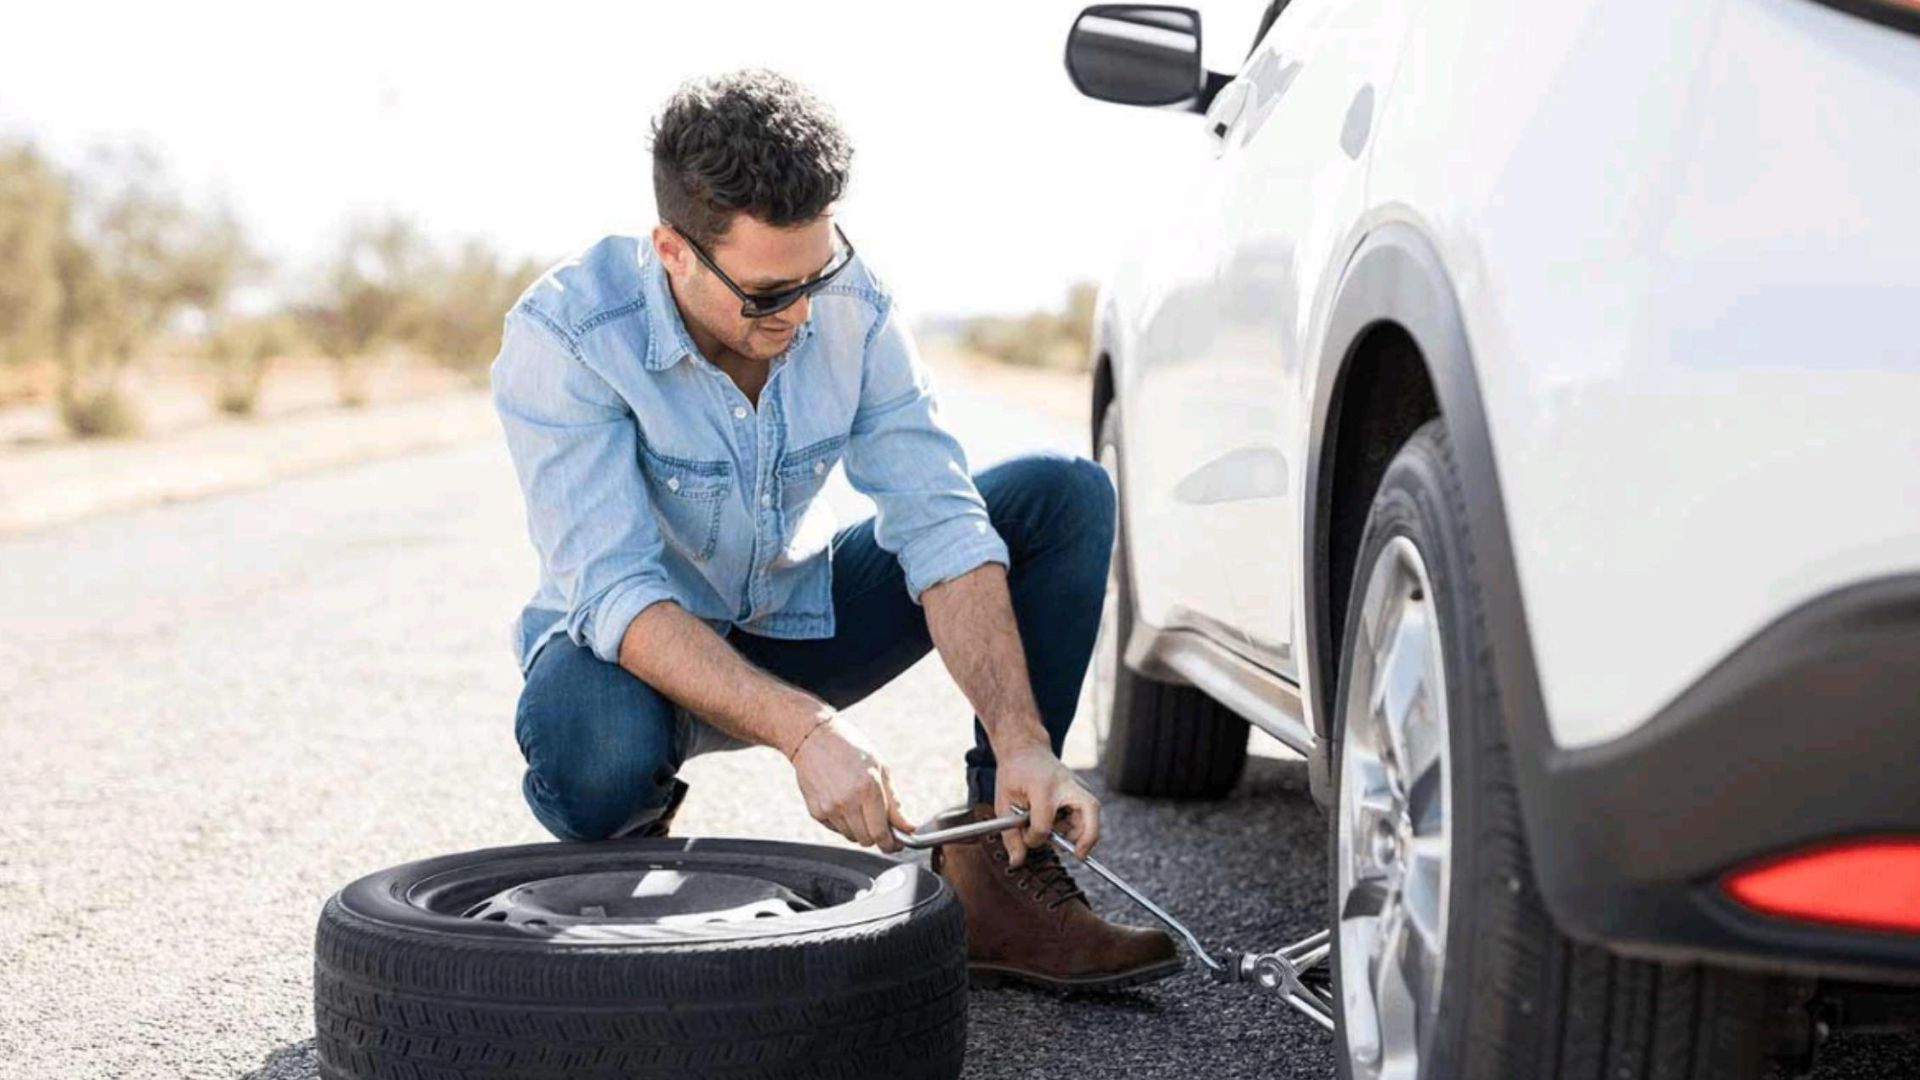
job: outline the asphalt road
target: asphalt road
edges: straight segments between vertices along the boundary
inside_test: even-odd
[[[523,807],[510,718],[519,681],[507,645],[507,620],[532,585],[533,567],[505,454],[491,441],[0,541],[0,1060],[0,1077],[311,1077],[310,936],[323,898],[349,879],[386,865],[453,850],[548,839]],[[971,1003],[968,1077],[1323,1077],[1331,1074],[1328,1040],[1272,1000],[1186,976],[1122,994],[1070,1002],[1018,990],[976,991]],[[1300,766],[1260,739],[1245,782],[1220,804],[1180,805],[1110,797],[1103,857],[1217,943],[1270,947],[1307,931],[1323,909],[1325,842]],[[933,659],[854,710],[891,760],[901,796],[916,819],[960,799],[969,710]],[[696,758],[678,832],[838,842],[806,816],[785,762],[768,749]],[[1081,449],[1078,431],[943,374],[947,414],[982,465],[1028,445]],[[1911,1042],[1880,1045],[1846,1043],[1825,1076],[1920,1076],[1920,1053]],[[1126,901],[1085,871],[1079,875],[1103,912],[1126,913]],[[1090,766],[1090,740],[1082,722],[1067,760]]]

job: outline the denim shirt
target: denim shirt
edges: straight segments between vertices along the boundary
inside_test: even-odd
[[[645,239],[614,235],[550,270],[527,290],[506,316],[502,347],[491,369],[492,393],[525,500],[528,528],[541,565],[538,589],[518,618],[514,644],[524,673],[547,640],[561,632],[605,661],[616,662],[627,624],[649,604],[670,599],[723,634],[731,626],[775,638],[825,638],[834,635],[830,547],[837,525],[820,491],[836,464],[876,504],[875,541],[900,560],[910,596],[989,561],[1008,563],[1007,547],[991,525],[958,441],[939,419],[930,377],[885,288],[858,259],[812,298],[809,316],[773,363],[757,406],[694,346],[667,285],[665,270]]]

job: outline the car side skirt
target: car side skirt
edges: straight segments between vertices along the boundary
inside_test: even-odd
[[[1221,645],[1213,635],[1186,628],[1158,628],[1136,621],[1123,658],[1128,667],[1150,678],[1191,685],[1295,751],[1311,758],[1317,741],[1305,721],[1299,689],[1295,685]]]

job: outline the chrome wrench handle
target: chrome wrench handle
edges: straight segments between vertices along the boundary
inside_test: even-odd
[[[1026,824],[1029,815],[1022,809],[1019,813],[937,830],[909,832],[893,827],[892,832],[895,839],[905,847],[916,849],[923,849],[946,843],[974,839]]]
[[[1182,937],[1196,956],[1214,973],[1227,972],[1228,966],[1211,955],[1188,928],[1091,855],[1082,858],[1076,854],[1073,842],[1055,830],[1050,833],[1053,842],[1111,883],[1155,918]],[[921,849],[944,843],[973,839],[1026,825],[1030,815],[1026,808],[1015,805],[1012,814],[944,829],[909,833],[894,827],[894,838],[907,847]]]

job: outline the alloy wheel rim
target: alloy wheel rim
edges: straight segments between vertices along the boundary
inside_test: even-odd
[[[1343,707],[1342,754],[1336,845],[1341,1016],[1354,1077],[1360,1080],[1410,1080],[1421,1075],[1423,1039],[1434,1027],[1444,970],[1451,844],[1449,721],[1441,629],[1426,565],[1413,541],[1401,535],[1388,543],[1371,568],[1363,595],[1352,670]]]

